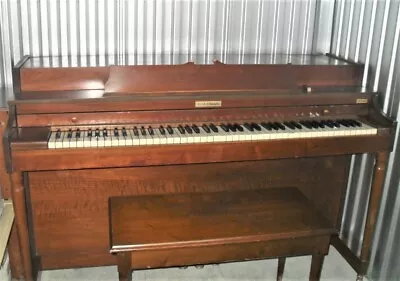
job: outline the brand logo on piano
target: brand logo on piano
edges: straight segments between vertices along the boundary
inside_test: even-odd
[[[196,108],[200,108],[217,107],[221,107],[222,105],[222,101],[195,101],[195,106]]]

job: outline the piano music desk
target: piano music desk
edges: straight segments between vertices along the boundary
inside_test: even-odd
[[[312,263],[310,273],[310,280],[319,280],[324,257],[328,252],[331,235],[336,234],[336,229],[322,216],[315,209],[305,196],[296,188],[271,188],[266,189],[201,193],[192,193],[115,197],[111,197],[109,201],[110,236],[110,252],[116,254],[120,280],[131,280],[131,269],[165,267],[269,258],[279,258],[277,279],[282,280],[285,257],[305,255],[312,255]]]

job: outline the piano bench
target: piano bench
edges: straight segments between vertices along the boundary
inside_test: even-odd
[[[267,188],[267,189],[197,193],[190,193],[117,197],[110,197],[109,202],[110,236],[110,253],[116,254],[119,276],[119,280],[131,280],[132,269],[193,265],[279,257],[277,279],[281,281],[286,257],[291,256],[312,255],[312,262],[309,280],[319,280],[324,257],[328,252],[331,235],[337,234],[330,222],[318,213],[304,195],[297,188]]]

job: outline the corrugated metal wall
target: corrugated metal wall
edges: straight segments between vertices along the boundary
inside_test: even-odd
[[[189,58],[196,53],[203,53],[205,61],[208,55],[216,54],[222,57],[229,53],[237,53],[239,60],[245,54],[276,53],[305,54],[331,51],[333,53],[372,66],[365,73],[364,85],[369,80],[372,87],[381,91],[384,111],[397,120],[400,94],[400,60],[399,39],[400,25],[399,0],[218,0],[136,0],[0,0],[0,86],[11,85],[11,66],[24,55],[94,55],[113,54],[111,63],[116,63],[128,54],[168,54],[187,53]],[[374,240],[374,248],[370,272],[377,280],[389,280],[400,275],[400,268],[395,265],[399,262],[400,244],[396,239],[400,234],[398,223],[400,212],[400,197],[397,193],[400,175],[396,168],[400,159],[399,152],[395,151],[391,156],[378,227]],[[353,158],[349,190],[347,197],[342,236],[346,238],[350,247],[356,251],[360,251],[360,239],[365,219],[365,205],[367,201],[370,176],[374,159],[369,154]]]
[[[236,53],[240,56],[246,53],[309,53],[313,50],[328,52],[329,47],[333,8],[333,1],[301,0],[288,0],[284,1],[270,0],[141,0],[135,1],[122,0],[1,0],[1,30],[0,59],[2,70],[0,76],[0,83],[11,83],[10,66],[26,54],[37,55],[87,55],[116,54],[118,60],[126,54],[185,53],[191,55],[195,53],[224,55],[228,53]]]
[[[364,63],[371,67],[365,69],[364,78],[364,86],[368,83],[370,87],[381,92],[381,98],[383,111],[396,120],[400,121],[399,109],[400,87],[400,49],[399,45],[400,25],[400,1],[396,0],[379,1],[375,0],[368,1],[362,0],[338,0],[335,7],[334,26],[331,48],[332,53],[355,61]],[[398,167],[400,159],[400,152],[398,146],[398,133],[395,142],[395,150],[390,157],[384,191],[381,204],[378,223],[373,242],[373,250],[369,273],[374,280],[399,280],[400,276],[400,227],[399,223],[400,215],[400,194],[398,194],[400,173]],[[346,238],[350,247],[355,251],[360,252],[360,239],[365,221],[365,210],[374,159],[371,155],[362,155],[353,159],[350,187],[347,197],[342,236]]]

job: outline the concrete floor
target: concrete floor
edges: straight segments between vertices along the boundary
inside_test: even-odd
[[[134,271],[133,275],[133,281],[162,281],[166,280],[181,281],[251,281],[269,281],[276,280],[277,259],[267,260],[244,262],[229,263],[217,265],[208,265],[200,269],[193,267],[188,267],[187,269],[173,268]],[[96,280],[101,281],[118,280],[116,266],[110,266],[109,267],[87,268],[62,270],[42,271],[39,281],[83,281]],[[335,249],[331,246],[329,255],[326,257],[322,273],[321,281],[356,281],[356,273],[346,262]],[[306,257],[287,258],[285,271],[283,281],[308,280],[311,258],[307,255]]]

